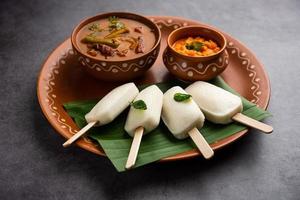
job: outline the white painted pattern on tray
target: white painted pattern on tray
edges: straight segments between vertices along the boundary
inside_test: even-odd
[[[53,88],[55,85],[55,75],[59,74],[59,69],[61,66],[66,64],[66,57],[74,55],[74,51],[71,49],[66,49],[66,52],[63,52],[57,62],[52,64],[51,68],[50,66],[51,71],[48,75],[48,79],[46,80],[47,84],[45,87],[46,92],[47,96],[45,100],[48,103],[50,111],[60,125],[61,128],[66,129],[73,135],[79,131],[77,129],[73,129],[70,125],[66,123],[66,121],[60,114],[57,110],[57,106],[61,106],[62,105],[57,105],[56,106],[57,102],[55,102],[56,94],[53,93],[54,89]],[[85,142],[94,144],[91,140],[86,137],[82,137],[84,138]]]
[[[245,66],[247,71],[249,71],[249,72],[248,76],[251,78],[251,82],[252,84],[250,88],[252,91],[253,99],[251,100],[250,101],[257,104],[259,100],[259,96],[261,95],[260,86],[258,82],[261,80],[257,77],[257,74],[255,70],[255,65],[252,65],[250,60],[247,56],[246,58],[246,53],[241,51],[238,47],[235,46],[233,42],[229,41],[227,47],[227,49],[230,49],[231,53],[234,54],[236,53],[238,57],[241,61],[241,66]]]

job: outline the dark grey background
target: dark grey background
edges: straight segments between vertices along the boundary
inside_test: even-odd
[[[0,176],[0,199],[143,199],[300,199],[300,111],[299,107],[300,93],[299,89],[300,67],[300,0],[248,1],[219,1],[213,0],[199,1],[193,0],[147,1],[114,0],[106,1],[79,0],[71,1],[12,1],[1,0],[0,5]],[[84,17],[111,10],[131,11],[147,15],[173,15],[199,20],[217,26],[240,40],[253,50],[265,66],[271,80],[272,94],[269,110],[274,116],[265,121],[275,127],[273,135],[264,135],[252,130],[248,135],[232,145],[218,152],[212,160],[206,162],[201,158],[185,161],[161,164],[153,164],[125,173],[117,173],[108,160],[75,147],[66,149],[62,148],[63,138],[54,131],[42,114],[36,96],[36,81],[40,67],[47,55],[61,42],[69,36],[73,27]]]

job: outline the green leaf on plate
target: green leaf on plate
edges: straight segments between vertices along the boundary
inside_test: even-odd
[[[119,172],[126,170],[124,168],[129,152],[130,147],[133,139],[125,132],[124,127],[128,111],[127,109],[111,123],[100,127],[94,127],[89,132],[89,137],[99,143],[108,157]],[[190,139],[180,140],[175,139],[166,127],[161,120],[160,125],[153,131],[143,137],[135,167],[141,166],[158,160],[170,156],[185,152],[195,148],[194,144]],[[208,142],[209,143],[213,143],[230,136],[247,128],[239,123],[233,123],[226,125],[217,125],[206,121],[204,126],[200,131]],[[81,101],[65,103],[64,106],[69,115],[73,118],[76,124],[81,128],[86,125],[85,114],[89,112],[97,102],[97,100],[93,101]],[[243,104],[243,114],[260,121],[261,120],[271,115],[270,113],[259,108],[254,104],[242,98]],[[172,87],[177,85],[185,88],[187,85],[181,82],[175,81],[164,83],[156,84],[163,92]],[[210,82],[231,92],[237,94],[234,90],[227,85],[221,78],[217,78]],[[139,90],[145,88],[147,85],[139,86]]]
[[[133,108],[143,110],[147,110],[147,106],[146,103],[142,100],[136,100],[138,101],[134,101],[129,104],[133,107]]]
[[[175,101],[180,102],[190,99],[191,95],[189,94],[179,93],[175,93],[173,98],[174,98]]]

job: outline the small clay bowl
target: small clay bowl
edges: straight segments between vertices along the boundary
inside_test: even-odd
[[[226,48],[226,38],[218,31],[212,28],[207,27],[203,26],[187,26],[175,30],[168,36],[167,41],[167,46],[163,54],[163,61],[169,72],[179,79],[186,81],[196,81],[201,80],[206,81],[211,79],[215,77],[224,71],[228,65],[229,61],[229,57]],[[200,36],[206,39],[210,39],[216,42],[221,50],[214,54],[207,56],[200,56],[196,57],[184,55],[175,51],[172,46],[176,41],[183,38],[191,37],[195,37]]]
[[[97,15],[86,19],[80,22],[74,29],[71,36],[71,41],[73,49],[75,53],[76,58],[88,73],[98,79],[105,81],[129,81],[142,75],[153,65],[159,54],[161,37],[161,32],[157,25],[149,19],[143,16],[132,13],[122,12],[111,12]],[[115,61],[103,58],[103,59],[91,56],[79,48],[78,44],[77,35],[80,30],[86,25],[94,21],[102,19],[106,19],[111,16],[116,16],[116,17],[129,19],[137,21],[151,28],[155,36],[155,43],[151,50],[144,53],[139,56],[132,58],[127,58],[125,57],[119,60]],[[147,37],[143,39],[147,42]]]

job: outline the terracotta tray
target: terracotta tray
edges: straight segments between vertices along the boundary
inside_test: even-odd
[[[58,133],[67,138],[76,133],[79,129],[62,107],[62,103],[78,100],[96,99],[102,96],[121,83],[109,83],[101,82],[93,78],[83,71],[83,69],[74,58],[74,53],[71,47],[70,39],[67,39],[52,52],[46,60],[41,69],[37,85],[37,92],[40,105],[45,116]],[[229,66],[221,75],[229,85],[250,101],[257,104],[260,107],[266,109],[270,98],[270,86],[268,77],[262,65],[251,51],[243,44],[229,35],[221,31],[226,37],[228,41],[227,50],[230,56]],[[166,45],[166,38],[171,31],[179,27],[198,24],[207,25],[203,23],[182,18],[162,16],[150,16],[149,18],[158,24],[162,33],[162,43],[160,55],[153,67],[149,70],[145,76],[135,81],[138,84],[162,82],[173,78],[168,72],[163,64],[161,55]],[[100,155],[105,155],[101,148],[86,138],[78,140],[77,145],[87,150]],[[211,145],[214,150],[218,149],[233,142],[245,134],[248,130],[244,130],[222,140],[216,142]],[[193,150],[181,154],[162,159],[162,161],[174,160],[187,158],[199,155],[198,151]]]

